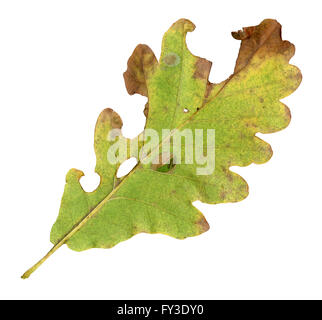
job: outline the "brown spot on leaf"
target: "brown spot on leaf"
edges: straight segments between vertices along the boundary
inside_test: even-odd
[[[201,218],[196,222],[198,223],[196,223],[198,227],[201,232],[202,233],[208,231],[210,227],[208,223],[204,217],[205,216],[201,216]]]
[[[148,117],[149,108],[149,104],[148,101],[145,105],[144,111],[143,112],[146,117]]]
[[[221,200],[224,200],[226,198],[227,192],[226,191],[222,191],[221,190],[220,195]]]
[[[229,172],[226,173],[227,178],[229,181],[230,182],[234,181],[233,180],[233,175]]]
[[[285,109],[285,117],[289,122],[291,119],[291,113],[289,108],[288,107],[284,105]]]
[[[180,57],[176,54],[174,53],[170,53],[164,56],[163,61],[166,65],[170,66],[174,66],[180,63]]]
[[[205,95],[205,98],[209,98],[208,97],[210,93],[213,88],[214,84],[208,81],[207,83]]]
[[[208,80],[209,75],[212,64],[211,62],[203,58],[198,58],[196,64],[195,63],[195,68],[194,77],[197,78],[205,80],[206,79]]]

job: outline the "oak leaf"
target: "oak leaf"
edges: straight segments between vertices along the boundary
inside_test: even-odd
[[[281,39],[281,26],[276,20],[265,20],[259,25],[231,33],[235,39],[242,41],[234,72],[227,80],[217,84],[208,81],[211,65],[208,60],[195,56],[188,50],[185,39],[187,32],[193,31],[195,27],[189,20],[181,19],[172,25],[163,37],[161,57],[158,61],[150,48],[145,45],[138,45],[129,59],[124,78],[128,94],[140,94],[148,98],[144,112],[147,118],[145,129],[153,129],[161,136],[163,128],[171,129],[170,134],[157,146],[162,149],[163,145],[177,130],[192,129],[215,129],[216,136],[214,161],[216,170],[207,175],[196,175],[198,164],[195,159],[190,163],[174,163],[169,155],[169,163],[162,162],[160,166],[140,161],[130,173],[121,179],[115,178],[120,163],[112,164],[108,161],[106,155],[112,143],[105,138],[113,128],[122,129],[122,122],[117,113],[110,109],[103,110],[97,121],[95,132],[96,171],[100,177],[100,184],[94,192],[85,192],[80,183],[83,172],[72,168],[67,174],[65,187],[58,218],[52,228],[50,240],[55,245],[48,254],[24,274],[22,278],[26,278],[63,244],[76,251],[92,248],[110,248],[140,232],[165,234],[180,239],[198,235],[208,230],[209,226],[204,216],[191,202],[198,200],[211,204],[240,201],[248,196],[248,186],[244,179],[230,170],[230,166],[246,166],[252,163],[264,163],[270,159],[272,152],[270,145],[257,137],[256,133],[273,133],[286,127],[290,121],[290,111],[280,100],[293,92],[301,83],[301,74],[298,68],[289,64],[289,60],[294,54],[294,45]],[[125,159],[134,155],[130,152],[126,152]],[[126,139],[121,136],[117,139]]]

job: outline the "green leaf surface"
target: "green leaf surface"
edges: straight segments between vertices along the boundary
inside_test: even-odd
[[[188,50],[186,43],[187,32],[193,31],[195,27],[189,20],[181,19],[172,25],[163,37],[161,57],[158,62],[149,46],[138,44],[128,62],[128,70],[123,74],[128,94],[140,94],[149,98],[144,112],[147,118],[145,129],[153,129],[161,135],[163,129],[169,129],[169,135],[164,137],[159,145],[152,146],[149,156],[158,156],[163,153],[165,142],[171,140],[176,131],[187,129],[214,129],[216,134],[214,156],[215,170],[207,175],[196,175],[199,166],[195,159],[190,163],[172,164],[162,163],[158,166],[140,161],[130,173],[121,179],[115,178],[120,163],[113,165],[107,159],[107,152],[113,143],[106,138],[111,130],[122,127],[122,120],[112,109],[106,109],[101,113],[96,124],[95,135],[96,171],[101,178],[99,187],[94,192],[84,192],[79,181],[84,173],[73,168],[67,174],[65,188],[58,217],[51,231],[50,241],[55,245],[46,256],[24,274],[22,278],[26,278],[64,243],[77,252],[91,248],[109,248],[139,233],[160,233],[180,239],[198,235],[208,230],[209,226],[201,212],[193,206],[192,202],[198,200],[211,204],[240,201],[248,196],[248,186],[244,179],[230,170],[230,166],[246,166],[252,163],[264,163],[270,159],[272,152],[270,145],[257,137],[256,133],[272,133],[285,128],[290,122],[290,111],[280,100],[293,92],[301,83],[301,74],[298,68],[289,64],[289,60],[294,54],[294,45],[281,39],[281,25],[274,20],[264,20],[260,25],[232,33],[233,37],[242,41],[234,72],[228,79],[218,84],[211,84],[208,79],[212,63],[205,59],[195,56]],[[136,155],[127,150],[124,160]],[[117,139],[125,139],[129,146],[132,142],[121,136]],[[184,144],[181,153],[186,157]],[[208,142],[204,136],[204,146]],[[139,137],[144,137],[144,131]]]

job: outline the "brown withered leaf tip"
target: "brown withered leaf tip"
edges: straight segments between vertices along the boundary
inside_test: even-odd
[[[152,50],[148,46],[143,44],[139,44],[135,49],[128,61],[127,65],[128,67],[126,71],[123,75],[124,77],[126,88],[129,94],[132,95],[136,93],[140,94],[144,96],[148,96],[146,80],[148,76],[152,73],[154,69],[158,64],[158,62]]]

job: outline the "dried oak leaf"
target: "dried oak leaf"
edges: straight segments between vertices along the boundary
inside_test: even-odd
[[[289,95],[298,87],[301,81],[301,74],[298,68],[289,64],[289,60],[294,54],[294,47],[290,42],[281,40],[281,26],[276,20],[264,20],[260,25],[246,28],[231,35],[242,41],[234,72],[228,79],[218,84],[211,84],[208,79],[211,66],[211,62],[190,53],[185,40],[187,32],[195,30],[194,24],[188,20],[182,19],[172,25],[163,37],[161,57],[158,62],[149,46],[138,45],[129,59],[128,68],[124,75],[125,84],[129,94],[137,93],[145,96],[149,99],[145,109],[146,121],[145,129],[154,129],[161,135],[162,129],[216,129],[215,170],[211,175],[196,175],[197,163],[172,165],[170,170],[151,165],[139,162],[129,174],[120,180],[115,179],[119,164],[114,165],[108,162],[106,157],[107,151],[111,144],[106,138],[111,128],[122,128],[122,122],[117,113],[110,109],[105,109],[99,116],[95,131],[96,172],[100,175],[100,184],[96,190],[88,193],[83,190],[79,181],[84,173],[73,168],[68,172],[59,215],[51,231],[51,241],[54,245],[53,249],[42,259],[22,276],[26,278],[55,251],[64,244],[73,250],[80,251],[92,248],[109,248],[141,232],[165,234],[180,239],[198,235],[208,230],[209,226],[203,215],[191,203],[197,200],[211,204],[240,201],[248,195],[248,185],[240,176],[228,169],[232,166],[246,166],[252,163],[265,163],[273,154],[270,145],[256,136],[256,132],[269,133],[278,131],[286,127],[290,121],[290,110],[279,100]]]

